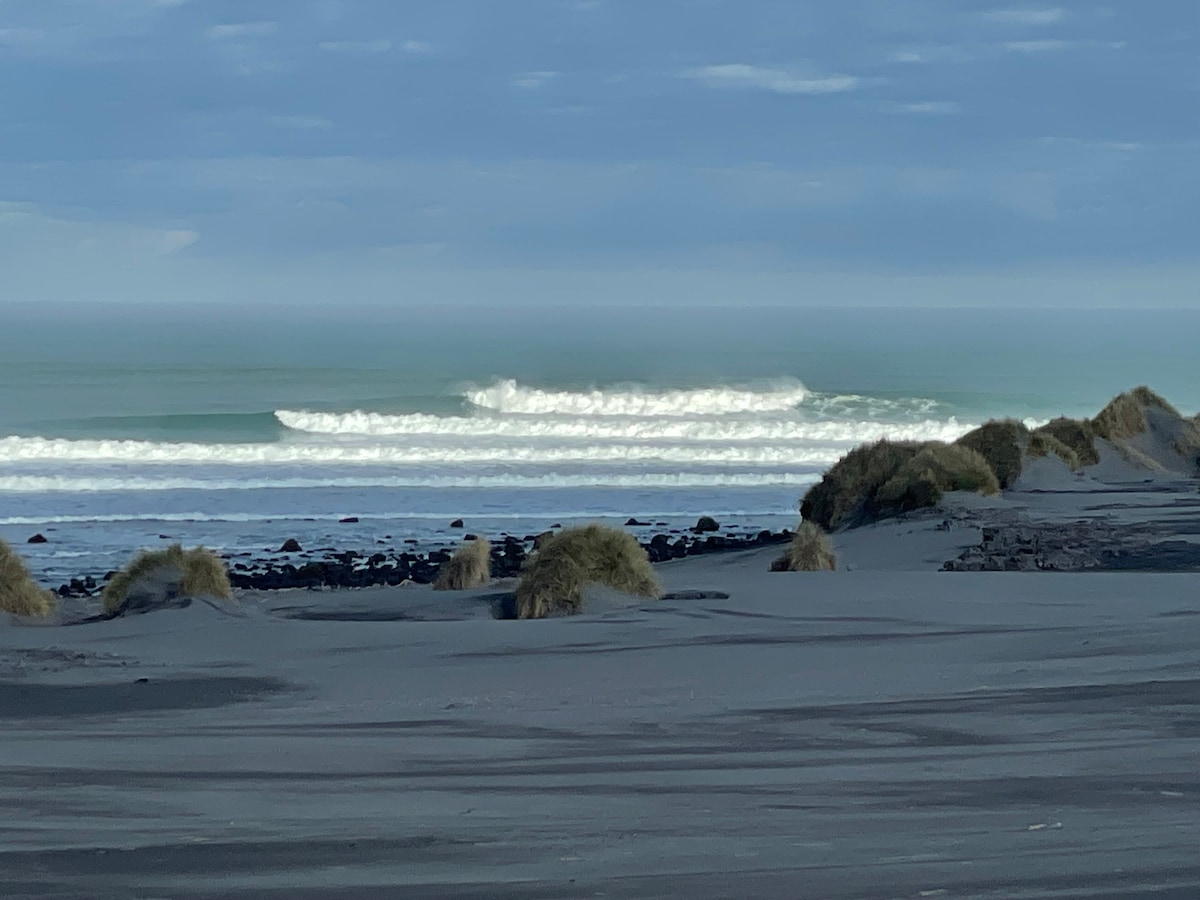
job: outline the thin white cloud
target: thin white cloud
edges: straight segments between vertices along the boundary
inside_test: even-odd
[[[1003,43],[1003,48],[1008,51],[1029,54],[1055,52],[1068,49],[1074,46],[1074,42],[1057,39],[1048,39],[1046,40],[1011,41]]]
[[[320,50],[328,52],[356,54],[376,54],[388,52],[393,48],[393,41],[385,39],[377,39],[373,40],[353,40],[325,41],[318,44]]]
[[[1020,8],[996,9],[983,13],[983,17],[987,20],[995,23],[1027,26],[1043,26],[1056,24],[1062,22],[1067,16],[1062,8],[1054,7],[1052,8]]]
[[[887,62],[901,64],[965,63],[975,59],[973,54],[962,48],[945,45],[927,47],[907,48],[895,51],[888,55]]]
[[[768,68],[742,64],[710,65],[686,70],[681,75],[718,88],[754,89],[783,94],[812,95],[830,94],[851,91],[859,87],[862,81],[857,77],[845,75],[832,75],[813,77],[806,76],[784,69]]]
[[[278,23],[274,21],[254,21],[256,22],[235,23],[215,25],[209,28],[207,32],[209,38],[215,40],[236,40],[245,38],[262,37],[275,33],[278,28]]]
[[[920,101],[918,102],[896,103],[888,107],[889,111],[902,114],[937,116],[954,115],[958,114],[963,110],[959,103],[951,101]]]
[[[435,47],[431,44],[423,41],[411,40],[407,40],[401,45],[401,49],[407,53],[417,55],[427,55],[435,52]]]
[[[154,244],[154,251],[161,256],[168,256],[180,252],[196,243],[201,238],[197,232],[190,230],[170,230],[162,232]]]
[[[559,73],[552,71],[533,71],[523,73],[513,78],[511,82],[514,87],[530,90],[539,89],[557,77]]]
[[[268,117],[267,121],[275,127],[305,130],[322,130],[332,128],[334,123],[326,118],[315,116],[291,115],[277,115]]]

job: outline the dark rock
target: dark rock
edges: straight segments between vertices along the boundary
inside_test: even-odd
[[[474,541],[478,540],[478,536],[474,534],[465,534],[464,537],[464,541]]]
[[[450,523],[450,528],[455,529],[459,529],[464,528],[464,521],[461,519],[456,519]]]
[[[285,553],[291,553],[302,552],[302,547],[295,538],[289,538],[283,543],[278,552]]]
[[[634,518],[630,518],[625,523],[625,527],[650,527],[652,523],[639,521]]]
[[[42,533],[37,533],[30,537],[27,541],[28,544],[43,544],[48,542],[48,540]]]
[[[347,517],[339,519],[339,524],[354,524],[359,523],[360,519],[357,517]]]
[[[693,530],[695,534],[700,534],[710,533],[719,531],[720,527],[719,523],[711,517],[707,516],[701,516]]]

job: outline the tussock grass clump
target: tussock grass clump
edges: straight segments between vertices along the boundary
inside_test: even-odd
[[[658,598],[662,591],[646,553],[631,534],[615,528],[596,524],[566,529],[548,538],[526,563],[516,591],[517,614],[520,619],[543,618],[554,613],[577,613],[582,602],[584,588],[589,584],[601,584],[624,593],[650,598]]]
[[[1033,435],[1051,437],[1063,444],[1075,453],[1078,463],[1075,467],[1096,465],[1101,460],[1095,444],[1096,433],[1090,421],[1059,417],[1034,430]]]
[[[1014,419],[990,421],[961,437],[956,443],[975,451],[982,455],[996,475],[1001,489],[1009,489],[1022,472],[1023,453],[1029,437],[1029,430],[1023,423]]]
[[[968,491],[992,495],[1000,492],[998,478],[985,457],[977,451],[961,445],[934,444],[922,450],[900,468],[896,474],[878,490],[878,500],[886,508],[895,513],[936,505],[947,491]]]
[[[38,586],[31,576],[22,558],[4,541],[0,539],[0,611],[20,616],[44,618],[52,614],[56,606],[55,596],[49,591]]]
[[[491,578],[490,543],[485,539],[480,538],[465,542],[457,549],[449,560],[440,566],[432,590],[441,591],[456,591],[473,589],[487,584]]]
[[[790,545],[783,555],[774,561],[771,566],[771,571],[836,571],[836,557],[828,536],[819,526],[811,522],[803,521],[799,526]]]
[[[162,593],[164,600],[176,597],[208,597],[224,600],[232,599],[232,589],[225,564],[216,554],[202,547],[196,547],[185,551],[179,543],[158,551],[141,551],[126,568],[115,575],[105,587],[102,595],[105,611],[112,613],[118,612],[133,593],[147,587]]]
[[[915,442],[896,442],[882,440],[872,444],[865,444],[853,449],[826,472],[821,482],[809,489],[801,503],[802,517],[828,531],[844,526],[872,520],[879,517],[881,510],[876,496],[880,488],[908,462],[930,444]]]
[[[1040,458],[1053,454],[1057,456],[1062,460],[1073,470],[1077,470],[1082,466],[1077,452],[1057,438],[1048,433],[1038,432],[1030,435],[1027,452],[1032,457]]]
[[[1146,413],[1146,408],[1160,408],[1175,418],[1182,418],[1176,409],[1163,398],[1145,386],[1140,386],[1130,391],[1118,395],[1090,422],[1097,435],[1113,442],[1134,437],[1145,432],[1150,428]]]

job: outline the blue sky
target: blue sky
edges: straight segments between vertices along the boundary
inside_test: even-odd
[[[122,0],[0,0],[0,259],[7,300],[437,303],[594,302],[1187,306],[1200,305],[1200,4],[1187,0],[1007,4],[958,0]]]

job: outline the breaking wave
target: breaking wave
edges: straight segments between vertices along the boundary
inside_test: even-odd
[[[365,411],[338,413],[280,410],[275,413],[279,422],[291,430],[311,434],[379,437],[431,435],[470,438],[541,439],[584,439],[614,441],[688,441],[711,442],[797,441],[853,444],[887,437],[898,440],[953,440],[970,429],[953,418],[940,420],[929,419],[901,424],[878,421],[801,420],[781,418],[676,418],[670,420],[615,416],[603,418],[561,417],[552,419],[439,417],[425,414],[391,415]]]
[[[621,390],[595,390],[583,392],[543,390],[523,385],[512,379],[505,379],[484,388],[468,390],[462,396],[475,407],[510,414],[533,415],[612,416],[656,417],[663,416],[699,416],[777,412],[795,408],[805,400],[809,392],[800,382],[793,380],[782,381],[764,391],[732,387],[714,387],[686,390],[653,391],[636,388]]]

